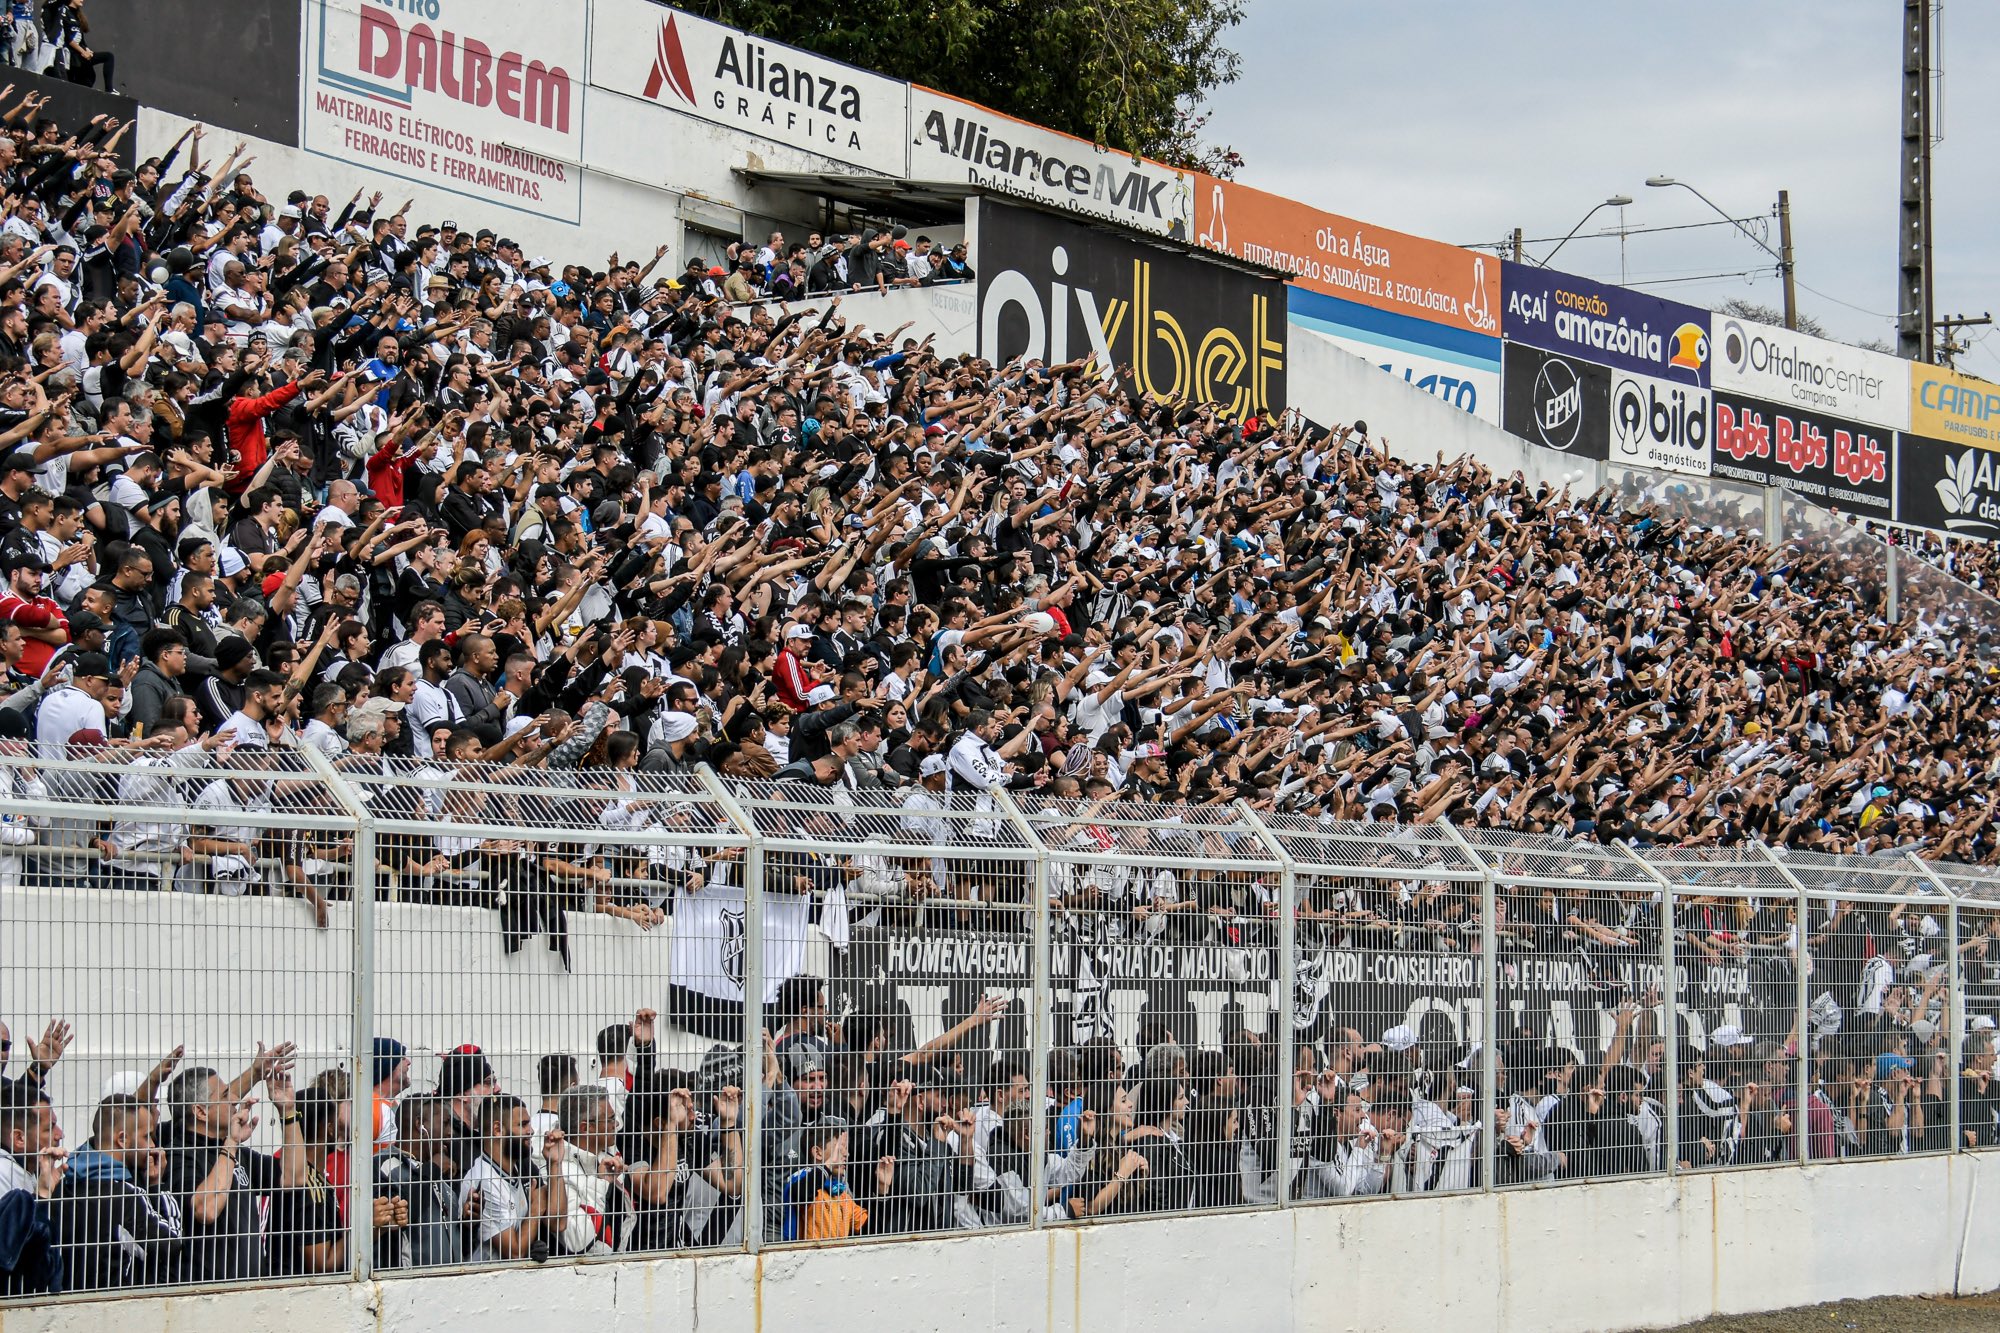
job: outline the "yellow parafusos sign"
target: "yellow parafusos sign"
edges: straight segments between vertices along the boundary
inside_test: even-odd
[[[1938,440],[1970,443],[2000,451],[2000,384],[1938,367],[1913,363],[1911,367],[1911,433]]]

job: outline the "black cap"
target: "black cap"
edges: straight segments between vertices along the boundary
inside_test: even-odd
[[[438,1083],[438,1092],[447,1097],[456,1097],[483,1083],[498,1083],[492,1068],[484,1055],[476,1052],[452,1051],[443,1057]]]
[[[86,634],[93,631],[103,632],[106,628],[104,621],[89,610],[79,610],[68,615],[68,629],[71,642],[77,642]]]
[[[50,564],[37,552],[26,549],[17,549],[7,553],[4,562],[5,572],[11,573],[16,570],[29,569],[45,573],[50,572]]]
[[[247,639],[240,635],[232,634],[220,640],[215,649],[215,660],[219,670],[226,671],[239,664],[253,654],[254,648]]]
[[[113,675],[108,658],[105,654],[96,652],[83,652],[70,659],[72,679],[93,678],[109,679]]]
[[[36,465],[31,455],[24,451],[14,451],[0,458],[0,474],[11,472],[36,472]]]

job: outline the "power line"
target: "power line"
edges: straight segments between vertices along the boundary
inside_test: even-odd
[[[1578,234],[1574,239],[1602,239],[1732,225],[1762,220],[1763,214],[1743,219],[1722,219],[1693,223],[1605,230]],[[1510,236],[1502,240],[1462,244],[1456,248],[1467,249],[1512,249],[1514,239]],[[1558,242],[1565,238],[1552,236],[1540,238],[1524,238],[1520,244],[1526,245]]]
[[[1640,288],[1652,286],[1702,282],[1751,277],[1767,273],[1767,269],[1760,268],[1751,270],[1680,277],[1662,278],[1630,282],[1625,285],[1635,288]]]

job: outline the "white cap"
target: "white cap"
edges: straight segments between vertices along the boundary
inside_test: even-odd
[[[1379,1042],[1386,1050],[1398,1052],[1408,1050],[1416,1045],[1417,1039],[1413,1029],[1407,1025],[1397,1025],[1384,1032]]]
[[[947,774],[947,764],[944,757],[937,755],[927,755],[920,761],[919,772],[921,778],[928,778]]]
[[[100,1094],[100,1101],[115,1095],[134,1095],[142,1083],[143,1075],[137,1071],[125,1070],[113,1073],[105,1079]]]
[[[1750,1044],[1751,1040],[1737,1025],[1726,1025],[1715,1028],[1710,1034],[1709,1041],[1710,1047],[1729,1048]]]
[[[814,633],[811,627],[801,622],[795,622],[785,627],[784,636],[786,640],[801,638],[812,638]]]
[[[812,706],[816,706],[833,701],[837,696],[834,686],[823,684],[813,688],[806,696],[806,702]]]
[[[653,727],[660,743],[670,744],[685,740],[697,730],[697,719],[690,713],[670,710],[661,712]]]

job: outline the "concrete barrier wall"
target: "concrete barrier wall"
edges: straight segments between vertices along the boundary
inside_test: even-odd
[[[115,1323],[122,1333],[229,1327],[368,1333],[385,1328],[516,1333],[587,1326],[602,1333],[696,1327],[704,1333],[878,1333],[899,1329],[977,1329],[985,1333],[1159,1333],[1163,1329],[1361,1331],[1441,1328],[1500,1333],[1577,1333],[1669,1325],[1709,1316],[1855,1297],[1966,1292],[2000,1287],[2000,1154],[1718,1174],[1437,1199],[1371,1201],[1270,1212],[725,1257],[549,1266],[440,1277],[15,1308],[5,1311],[6,1333],[94,1333]]]
[[[1441,450],[1447,459],[1468,455],[1503,477],[1520,470],[1532,487],[1545,482],[1557,488],[1572,479],[1579,494],[1591,491],[1597,484],[1600,464],[1535,447],[1389,374],[1314,330],[1293,323],[1288,329],[1288,396],[1292,405],[1326,427],[1366,420],[1371,438],[1388,442],[1389,453],[1412,462],[1433,463]]]

